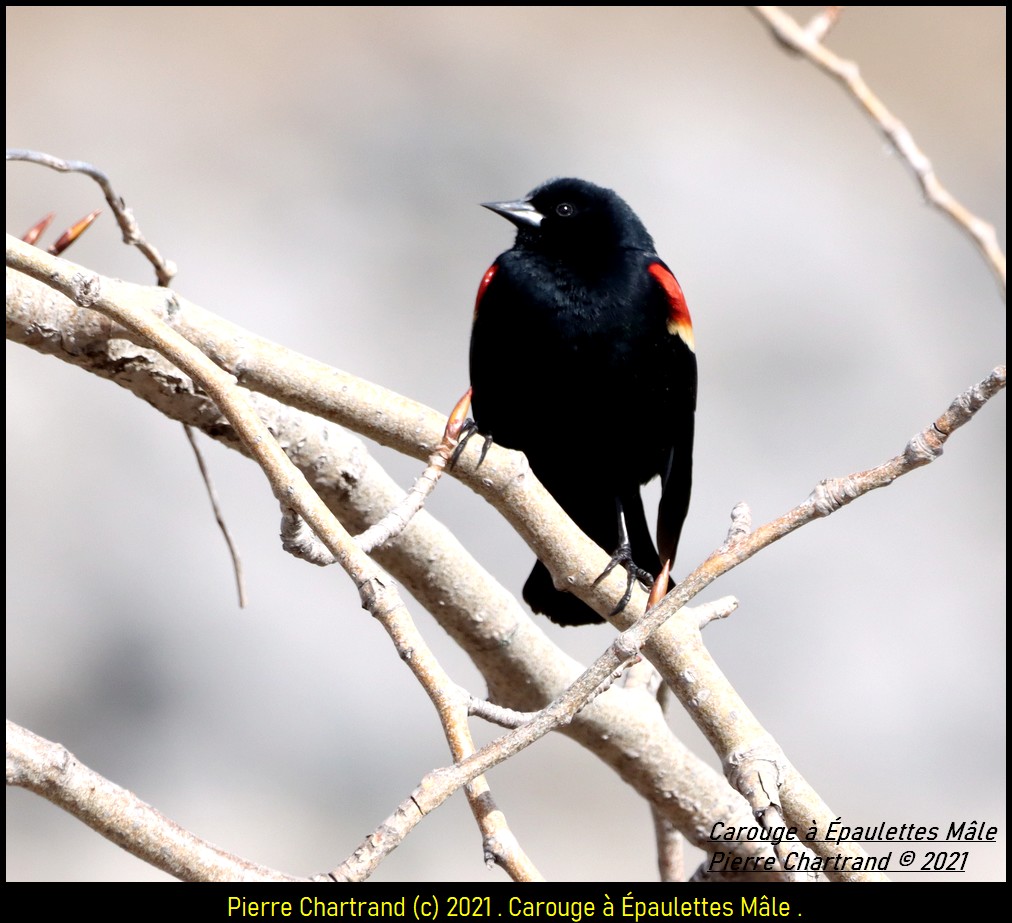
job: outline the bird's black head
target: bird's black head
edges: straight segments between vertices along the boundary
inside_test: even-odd
[[[522,200],[482,204],[518,227],[517,246],[564,257],[578,255],[591,260],[601,255],[628,249],[653,251],[653,241],[642,223],[629,206],[612,190],[575,178],[552,179],[538,187]]]

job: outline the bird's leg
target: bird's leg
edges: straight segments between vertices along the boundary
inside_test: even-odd
[[[606,568],[594,581],[595,586],[605,579],[615,567],[620,565],[624,566],[627,572],[627,579],[625,592],[616,606],[609,615],[614,616],[623,610],[631,598],[633,582],[637,580],[646,585],[651,585],[654,581],[654,575],[636,565],[632,557],[632,550],[628,535],[624,510],[620,499],[616,498],[616,505],[618,520],[618,535],[619,541]]]
[[[458,443],[449,460],[448,467],[453,468],[471,437],[475,435],[482,435],[484,441],[476,468],[481,466],[493,441],[492,436],[481,434],[474,420],[469,418],[462,425],[458,439]]]
[[[479,433],[476,422],[471,418],[467,418],[460,426],[457,435],[457,443],[448,461],[448,467],[453,469],[470,438]],[[480,467],[493,441],[492,435],[483,435],[484,441],[476,468]],[[458,404],[458,408],[462,405],[465,399],[469,402],[471,393],[471,388]]]

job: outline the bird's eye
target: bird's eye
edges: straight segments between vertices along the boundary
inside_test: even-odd
[[[555,213],[561,217],[569,217],[575,213],[575,209],[573,205],[564,202],[556,206]]]

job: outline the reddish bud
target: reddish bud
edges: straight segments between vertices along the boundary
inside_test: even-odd
[[[34,245],[39,238],[49,226],[55,217],[55,213],[51,212],[26,232],[21,239],[24,242],[30,245]]]
[[[444,441],[451,442],[455,442],[459,436],[461,428],[470,410],[472,393],[470,386],[461,398],[460,398],[449,416],[444,433]]]
[[[662,568],[651,589],[647,605],[647,610],[651,609],[662,600],[667,593],[668,589],[670,565],[670,560],[666,560]]]
[[[53,255],[58,255],[64,251],[79,238],[87,228],[91,225],[101,212],[101,209],[96,209],[66,230],[54,244],[50,247],[49,252]]]

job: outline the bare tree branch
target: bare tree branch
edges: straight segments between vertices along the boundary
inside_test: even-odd
[[[49,285],[56,283],[83,308],[98,306],[133,327],[137,343],[155,342],[197,378],[227,410],[230,426],[243,437],[245,450],[262,462],[283,505],[309,512],[311,523],[355,581],[364,604],[381,622],[435,704],[450,744],[455,765],[426,775],[419,787],[333,876],[354,879],[364,878],[422,817],[463,784],[483,834],[485,854],[519,878],[536,878],[537,872],[504,825],[479,774],[555,728],[579,738],[579,728],[600,728],[598,710],[613,720],[622,689],[601,697],[617,674],[642,648],[653,660],[723,760],[726,775],[767,829],[811,818],[821,831],[834,816],[742,702],[703,646],[698,632],[708,621],[732,610],[690,611],[681,606],[712,581],[780,537],[939,457],[946,439],[1006,384],[1004,365],[958,397],[942,415],[908,442],[902,454],[870,469],[819,483],[806,501],[752,533],[747,506],[735,507],[727,540],[665,600],[636,622],[635,615],[648,605],[639,588],[626,612],[613,621],[625,630],[603,656],[574,683],[543,684],[533,696],[557,697],[541,711],[483,708],[487,717],[497,716],[515,730],[476,752],[465,720],[471,698],[451,681],[428,651],[396,591],[312,494],[313,477],[301,481],[274,441],[254,410],[258,402],[234,387],[235,383],[148,318],[128,317],[119,310],[130,299],[175,327],[181,315],[184,336],[248,383],[381,438],[431,463],[421,481],[434,484],[447,446],[433,441],[439,414],[320,365],[289,375],[284,362],[295,358],[267,341],[227,345],[219,353],[213,341],[225,324],[168,292],[158,299],[122,282],[108,303],[102,302],[112,282],[80,268],[73,277],[61,276],[66,266],[36,261],[28,271]],[[522,458],[494,449],[478,477],[474,453],[464,453],[460,476],[500,509],[553,571],[599,612],[607,612],[625,583],[619,574],[599,587],[591,581],[601,552],[578,533],[531,475]],[[930,164],[905,128],[870,91],[853,63],[837,58],[821,44],[841,10],[833,6],[801,27],[777,8],[755,8],[784,45],[807,56],[847,86],[914,171],[928,199],[970,234],[1005,288],[1005,260],[992,227],[971,214],[940,185]],[[377,555],[408,556],[399,538],[425,528],[422,489],[399,503],[369,537],[380,536]],[[658,774],[638,785],[654,807],[662,863],[670,845],[671,817],[699,819],[713,815],[661,806],[674,792]],[[842,857],[845,865],[829,873],[840,878],[875,878],[862,850],[837,843],[815,846],[822,856]],[[47,166],[90,173],[107,189],[108,179],[89,165],[48,159]],[[8,241],[8,263],[24,271],[31,261]],[[318,374],[322,388],[305,390],[297,376]],[[419,585],[431,580],[411,563],[404,568]],[[41,164],[48,155],[8,151]],[[132,217],[109,187],[106,196],[119,202],[118,216]],[[11,275],[8,270],[8,333],[11,329]],[[490,669],[490,688],[498,685],[500,665]],[[8,777],[11,782],[11,725],[8,729]],[[502,615],[512,616],[515,603],[502,605]],[[697,831],[691,839],[705,845],[706,837]],[[113,826],[116,836],[126,836],[126,828]],[[99,321],[105,335],[116,328]],[[337,382],[341,396],[327,391]],[[63,337],[64,326],[49,331]]]
[[[731,546],[728,551],[720,551],[679,585],[663,604],[625,633],[613,649],[626,655],[607,654],[537,720],[501,739],[488,765],[492,765],[568,720],[620,664],[636,653],[655,629],[718,575],[804,523],[828,514],[837,506],[930,460],[930,453],[909,450],[908,467],[899,471],[894,463],[819,486],[807,509],[800,507]],[[684,638],[651,643],[646,652],[689,709],[724,759],[731,778],[745,797],[777,791],[777,783],[786,776],[790,764],[734,692],[698,641],[698,628],[693,624]],[[572,548],[539,532],[540,520],[531,510],[543,515],[546,499],[535,494],[540,485],[531,476],[518,477],[514,463],[498,468],[496,456],[517,456],[494,449],[482,472],[481,485],[511,512],[515,524],[543,560],[556,565],[559,555],[572,556]],[[83,282],[80,272],[55,272],[36,251],[10,239],[8,246],[8,264],[61,286],[89,304],[95,303],[95,289],[101,292],[103,283],[90,273]],[[624,581],[617,576],[599,585],[587,574],[587,559],[607,556],[580,535],[587,548],[575,561],[584,580],[572,579],[574,591],[591,604],[601,607],[601,589],[617,583],[610,591],[615,597],[624,590]],[[806,817],[836,817],[795,773],[793,791],[807,808]],[[970,416],[955,414],[949,422],[935,425],[942,437]],[[701,663],[707,689],[706,707],[698,708]],[[762,782],[766,766],[780,767],[772,779]],[[725,726],[723,716],[729,713],[737,715],[733,728]],[[982,403],[973,397],[962,402],[973,411]],[[454,776],[438,803],[462,780]],[[766,811],[770,804],[753,802],[753,812]],[[482,752],[474,764],[486,765],[487,753]],[[926,430],[921,441],[930,446],[933,436]],[[591,563],[591,574],[603,569],[603,560],[597,568]],[[693,676],[693,683],[685,684],[685,675]],[[461,459],[466,470],[468,454]],[[1003,375],[994,379],[1001,387]]]
[[[158,251],[143,235],[131,209],[127,208],[124,200],[114,190],[108,176],[92,164],[82,161],[64,160],[42,152],[18,149],[6,149],[6,161],[24,161],[44,166],[59,172],[72,172],[81,173],[91,178],[100,186],[121,230],[123,242],[127,245],[137,247],[154,268],[159,286],[168,286],[177,271],[175,264],[164,259]]]
[[[454,536],[423,510],[402,535],[375,551],[376,559],[420,601],[470,656],[485,677],[493,700],[530,713],[553,699],[581,669],[579,664],[553,644],[518,603],[471,557]],[[145,400],[172,419],[187,422],[231,448],[244,449],[214,404],[185,376],[153,352],[116,337],[120,331],[95,312],[82,311],[43,284],[8,269],[8,337],[113,381]],[[707,812],[727,800],[725,784],[704,765],[688,766],[683,749],[668,750],[665,742],[672,737],[652,705],[645,712],[625,690],[616,690],[580,714],[565,732],[596,753],[645,795],[653,788],[652,777],[671,759],[680,766],[665,785],[677,795],[669,804],[688,805],[690,792],[695,792],[692,818],[683,826],[704,828]],[[395,507],[403,494],[375,462],[359,440],[338,427],[251,392],[256,410],[331,508],[356,532],[376,521],[377,511]],[[701,608],[705,614],[731,610],[735,603],[729,597]],[[635,762],[626,757],[631,751],[644,755]]]
[[[403,658],[436,707],[456,761],[474,750],[466,723],[466,696],[450,696],[447,691],[456,688],[418,631],[398,593],[381,569],[360,549],[284,451],[236,387],[233,377],[219,368],[199,350],[147,310],[143,302],[130,298],[137,288],[66,263],[54,274],[50,274],[41,251],[8,236],[7,263],[45,282],[73,299],[79,307],[97,310],[146,341],[199,384],[226,417],[270,481],[274,495],[308,522],[356,585],[363,605],[385,627]],[[494,837],[502,844],[510,838],[501,814],[489,806],[490,796],[485,781],[476,779],[468,792],[472,809],[486,839]],[[521,880],[538,874],[513,840],[497,853],[486,853],[511,864],[507,870]]]
[[[948,216],[969,235],[992,269],[1004,293],[1006,286],[1006,258],[999,244],[994,226],[975,215],[953,196],[940,182],[929,159],[919,147],[908,129],[873,92],[864,80],[856,63],[839,57],[821,43],[828,26],[817,20],[806,29],[779,7],[757,6],[750,9],[769,26],[775,38],[788,49],[804,56],[842,84],[862,107],[915,175],[928,202]]]
[[[61,745],[47,740],[8,720],[6,728],[6,785],[28,789],[56,804],[117,845],[146,862],[184,881],[295,881],[302,880],[232,855],[185,830],[125,789],[112,783],[83,765]]]
[[[469,654],[488,681],[493,700],[530,712],[558,695],[581,668],[553,645],[519,605],[469,557],[456,539],[423,512],[414,518],[405,533],[377,551],[377,557],[422,601]],[[718,819],[741,826],[750,820],[745,803],[731,794],[723,780],[673,738],[651,696],[615,688],[583,711],[562,731],[596,753],[697,843],[706,845],[708,832]],[[233,448],[242,447],[213,404],[182,375],[149,350],[115,337],[124,331],[93,312],[79,310],[49,288],[8,269],[8,337],[119,382],[173,418],[189,422]],[[369,457],[360,443],[337,428],[251,393],[259,413],[330,504],[358,530],[378,511],[395,506],[395,487]],[[740,854],[751,856],[765,847],[742,843]],[[734,602],[716,602],[711,607],[732,609]]]

